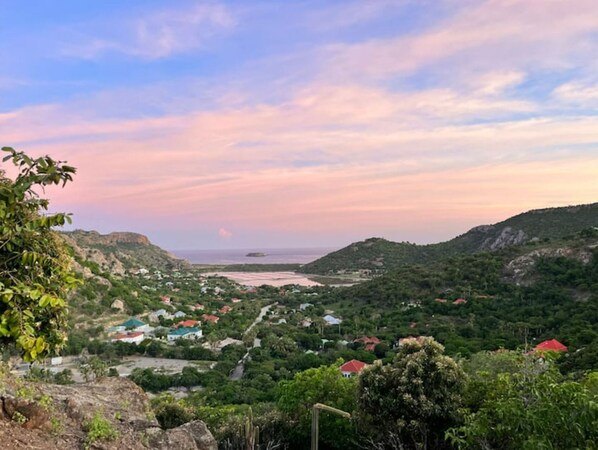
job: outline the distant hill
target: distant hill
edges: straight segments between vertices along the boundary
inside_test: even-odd
[[[449,241],[435,244],[421,245],[405,242],[394,242],[379,238],[371,238],[348,246],[301,267],[300,272],[314,274],[331,274],[346,271],[366,270],[377,274],[409,264],[423,264],[447,257],[484,251],[495,250],[539,240],[561,238],[591,227],[598,227],[598,203],[591,204],[533,210],[515,216],[496,224],[479,226]]]
[[[152,244],[146,236],[140,234],[128,232],[116,232],[104,235],[94,231],[75,230],[75,231],[61,233],[67,243],[73,250],[75,259],[97,264],[100,271],[120,275],[124,274],[126,270],[144,268],[161,270],[187,266],[186,262],[175,257],[159,247]]]

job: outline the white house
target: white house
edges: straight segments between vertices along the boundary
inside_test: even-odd
[[[174,318],[181,318],[186,317],[187,314],[181,311],[176,311],[174,314]]]
[[[179,339],[196,340],[202,338],[202,329],[194,327],[190,328],[186,327],[182,327],[175,330],[170,331],[167,336],[167,341],[175,341]]]
[[[328,314],[323,317],[324,321],[329,325],[340,325],[341,322],[342,324],[342,320],[331,315]]]
[[[315,306],[313,304],[309,303],[303,303],[299,305],[299,308],[301,311],[305,311],[307,308]]]
[[[144,340],[144,332],[133,332],[131,333],[119,334],[115,336],[110,340],[113,342],[123,342],[132,343],[138,345]]]

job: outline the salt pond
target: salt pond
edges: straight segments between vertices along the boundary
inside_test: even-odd
[[[211,272],[204,275],[222,276],[230,279],[240,284],[248,286],[259,286],[263,285],[278,286],[293,284],[304,286],[318,286],[322,284],[308,278],[303,275],[292,272]]]

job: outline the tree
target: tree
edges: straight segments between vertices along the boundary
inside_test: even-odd
[[[415,448],[442,448],[444,431],[456,422],[458,409],[461,403],[461,393],[465,375],[455,361],[443,354],[444,348],[432,338],[424,338],[419,341],[413,340],[404,344],[399,351],[393,364],[384,366],[377,364],[364,370],[359,378],[358,395],[358,407],[363,416],[362,421],[377,434],[375,439],[383,441],[391,436],[398,436],[405,445]]]
[[[541,372],[529,371],[524,364],[519,373],[503,373],[490,383],[485,400],[479,410],[466,415],[464,425],[450,430],[446,433],[449,439],[460,448],[469,449],[490,448],[513,449],[552,449],[595,448],[595,444],[598,440],[598,396],[591,390],[592,374],[587,378],[585,384],[562,380],[560,374],[553,367]]]
[[[322,403],[351,413],[355,408],[355,380],[343,377],[339,368],[340,364],[305,370],[296,374],[292,380],[281,382],[279,386],[278,405],[279,409],[287,415],[291,422],[298,424],[293,429],[294,435],[288,438],[299,443],[297,448],[304,448],[304,443],[309,441],[311,414],[311,408],[316,403]],[[320,423],[320,440],[328,448],[337,448],[341,449],[350,448],[355,440],[354,428],[352,423],[346,419],[323,414]]]
[[[65,345],[67,309],[65,294],[78,282],[69,268],[70,260],[62,240],[51,228],[70,222],[70,217],[64,213],[41,214],[48,210],[48,200],[40,198],[36,191],[51,185],[64,185],[72,179],[76,169],[46,156],[34,159],[9,147],[1,149],[9,154],[2,161],[11,160],[18,168],[19,172],[13,181],[0,172],[0,217],[1,221],[0,236],[0,345],[5,346],[13,344],[22,352],[25,360],[30,361],[54,354]]]

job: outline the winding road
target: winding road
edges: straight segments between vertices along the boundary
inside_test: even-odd
[[[249,356],[249,353],[252,348],[260,347],[261,343],[260,339],[256,337],[254,340],[253,346],[247,350],[246,354],[240,359],[237,365],[230,375],[230,379],[234,381],[238,381],[242,378],[244,371],[244,366],[246,361]],[[267,313],[273,306],[277,305],[277,302],[270,304],[265,306],[261,309],[259,314],[252,324],[244,331],[244,336],[248,334],[253,328],[263,320],[263,318]]]

